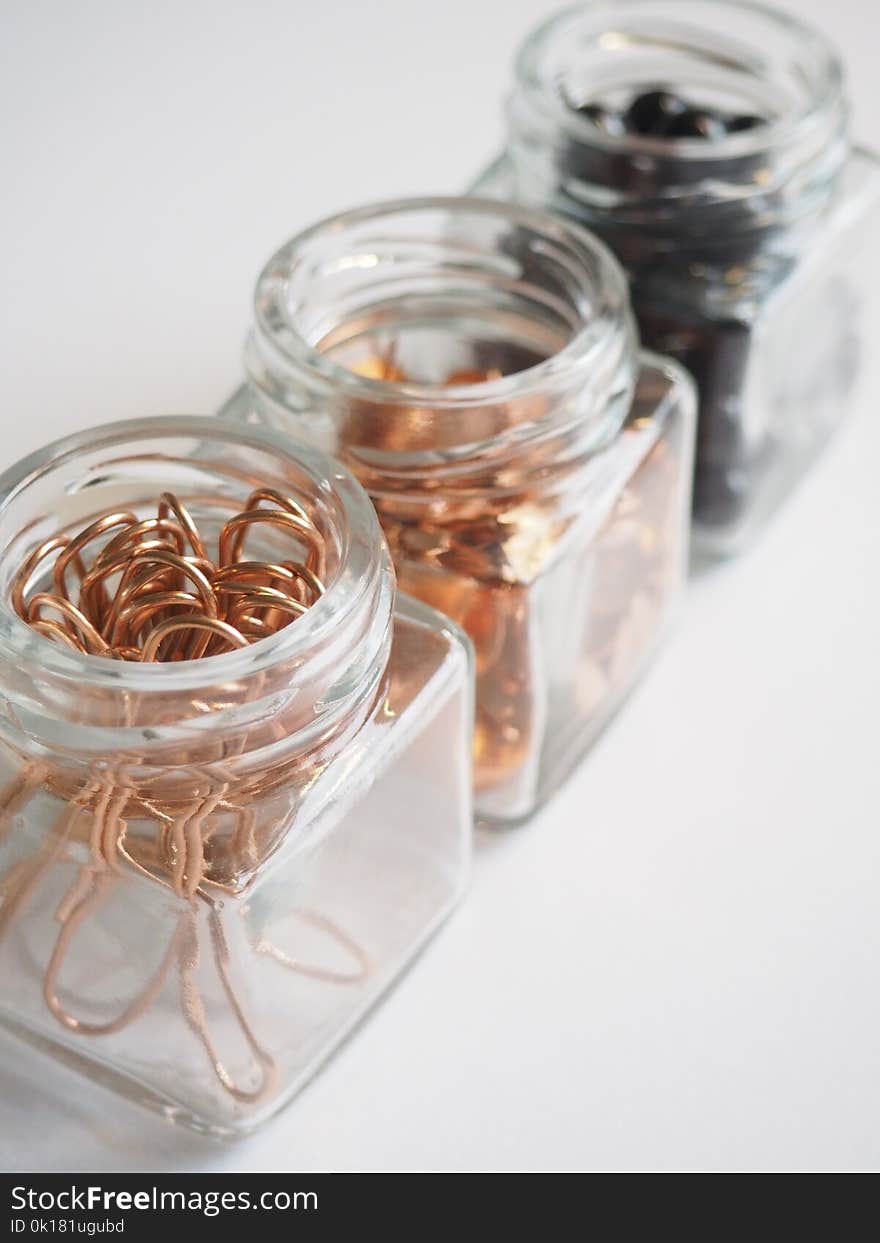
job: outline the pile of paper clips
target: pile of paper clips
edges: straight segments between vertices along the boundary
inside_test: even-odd
[[[18,616],[41,635],[82,653],[132,661],[155,662],[191,660],[242,647],[273,634],[301,616],[325,592],[325,543],[322,535],[301,503],[271,488],[258,488],[249,495],[243,510],[227,520],[220,529],[216,556],[212,556],[190,512],[171,492],[161,494],[155,517],[141,518],[129,510],[104,513],[75,535],[60,533],[40,543],[22,562],[11,582],[11,603]],[[247,560],[243,552],[251,528],[267,524],[290,536],[296,557],[277,561]],[[48,559],[54,555],[50,589],[34,590],[34,582],[47,589]],[[88,552],[97,547],[97,554],[88,564]]]

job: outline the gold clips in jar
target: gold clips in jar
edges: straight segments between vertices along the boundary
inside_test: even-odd
[[[277,632],[305,613],[325,591],[326,553],[323,536],[302,504],[274,489],[263,486],[252,491],[243,509],[220,526],[216,558],[211,555],[205,539],[187,508],[171,492],[161,494],[154,517],[140,518],[130,510],[106,512],[74,535],[59,532],[33,549],[18,568],[9,587],[12,607],[21,619],[41,635],[81,653],[131,661],[166,662],[195,659],[242,647]],[[246,538],[254,528],[268,525],[292,540],[294,558],[275,561],[245,559]],[[33,590],[34,578],[54,554],[50,589]],[[87,553],[98,543],[100,549],[90,562]]]

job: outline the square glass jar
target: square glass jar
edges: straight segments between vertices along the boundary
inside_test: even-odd
[[[60,441],[10,469],[0,479],[0,1019],[21,1038],[175,1120],[221,1136],[251,1130],[286,1103],[375,1003],[450,911],[463,891],[470,857],[472,680],[469,643],[454,624],[422,604],[397,594],[388,551],[369,500],[349,473],[317,452],[263,432],[207,419],[170,418],[116,423]],[[325,541],[327,591],[305,613],[267,639],[202,659],[150,664],[74,652],[34,632],[9,605],[16,570],[32,550],[60,530],[74,532],[108,509],[154,514],[157,496],[170,488],[211,538],[256,487],[273,487],[307,509]],[[290,533],[264,524],[247,532],[248,556],[276,562],[290,555]],[[30,575],[34,591],[52,579],[50,555]]]
[[[225,418],[265,425],[317,445],[340,458],[359,478],[372,498],[390,546],[401,587],[450,616],[468,632],[475,646],[477,686],[474,753],[477,811],[482,820],[507,824],[525,821],[566,776],[631,689],[655,650],[682,587],[687,557],[694,404],[693,383],[675,363],[638,350],[622,272],[605,247],[580,229],[545,214],[474,199],[425,199],[377,205],[324,222],[294,240],[271,259],[257,284],[255,324],[245,352],[249,381],[225,406]]]
[[[754,539],[861,394],[867,328],[872,321],[879,260],[880,163],[873,153],[850,146],[842,67],[822,36],[783,13],[735,0],[591,0],[550,19],[526,41],[517,59],[516,82],[509,102],[507,150],[474,183],[474,192],[563,212],[599,235],[625,265],[643,344],[682,361],[698,383],[699,403],[694,492],[694,547],[711,557],[735,553]]]

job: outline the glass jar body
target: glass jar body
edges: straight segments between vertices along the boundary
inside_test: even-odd
[[[564,500],[532,489],[499,502],[489,494],[475,498],[463,523],[461,510],[438,511],[434,492],[432,518],[426,519],[422,505],[401,507],[396,496],[367,486],[390,544],[400,587],[450,617],[469,634],[477,656],[474,760],[477,815],[485,822],[506,826],[527,820],[580,760],[642,674],[672,618],[686,575],[694,425],[694,393],[688,378],[669,360],[642,354],[629,413],[619,434],[580,468]],[[224,416],[306,436],[329,448],[327,425],[302,415],[297,419],[253,385],[244,385],[225,407]]]
[[[0,692],[5,710],[0,738],[0,968],[4,982],[0,1019],[8,1028],[111,1087],[197,1129],[225,1136],[253,1129],[288,1101],[384,992],[451,909],[465,884],[469,858],[471,697],[468,644],[448,621],[415,601],[393,597],[371,508],[333,466],[322,478],[328,538],[339,536],[338,592],[329,586],[327,615],[268,651],[273,639],[227,656],[135,671],[91,668],[78,689],[72,670],[45,660],[47,643],[4,615],[0,645]],[[137,509],[162,479],[207,527],[217,493],[239,494],[255,481],[292,491],[303,478],[285,467],[296,454],[261,437],[218,430],[216,420],[171,420],[177,427],[161,436],[154,421],[133,438],[109,429],[56,464],[40,465],[28,486],[3,489],[2,535],[27,526],[30,531],[121,504]],[[338,606],[338,624],[355,646],[320,667]],[[22,643],[23,678],[10,665],[10,644]],[[360,617],[348,607],[360,592],[365,606]],[[363,539],[364,558],[350,551]]]
[[[607,249],[588,234],[550,215],[471,198],[404,200],[362,208],[315,226],[273,255],[256,285],[255,322],[244,353],[249,380],[221,412],[238,424],[252,422],[315,445],[343,462],[364,484],[386,534],[401,586],[461,625],[475,646],[477,688],[474,756],[477,814],[485,821],[507,825],[527,819],[575,764],[633,684],[660,636],[684,574],[693,431],[693,385],[677,364],[638,351],[623,273]]]
[[[632,0],[615,4],[598,0],[546,24],[523,48],[510,107],[509,147],[475,181],[472,192],[563,212],[603,238],[626,267],[642,344],[679,360],[698,382],[699,409],[693,504],[695,548],[710,556],[733,554],[751,542],[790,492],[864,389],[866,336],[873,318],[880,252],[880,162],[870,151],[848,148],[845,108],[832,55],[817,36],[772,12],[725,1],[723,24],[716,5],[700,0]],[[590,91],[635,93],[656,86],[738,101],[741,112],[765,111],[774,123],[713,142],[642,140],[629,134],[601,135],[567,104]]]
[[[693,544],[695,552],[711,558],[734,555],[753,542],[849,412],[860,405],[866,388],[868,337],[877,310],[876,275],[880,267],[880,160],[871,152],[855,150],[842,171],[839,188],[823,219],[821,231],[807,251],[769,283],[748,281],[749,270],[742,271],[743,289],[733,288],[724,271],[703,272],[697,280],[673,258],[631,281],[632,303],[643,345],[682,362],[697,383],[699,402],[693,495]],[[472,191],[503,201],[533,203],[533,195],[521,184],[510,156],[505,154],[476,179]],[[540,204],[560,210],[560,203],[539,199]]]

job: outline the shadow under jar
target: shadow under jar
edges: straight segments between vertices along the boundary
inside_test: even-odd
[[[17,464],[0,481],[0,1021],[27,1040],[122,1092],[198,1129],[225,1135],[253,1128],[288,1100],[388,987],[455,903],[466,879],[472,816],[470,754],[472,690],[467,639],[444,617],[395,593],[393,569],[372,505],[350,473],[315,451],[257,430],[206,419],[170,418],[112,424],[62,440]],[[272,487],[299,504],[323,539],[325,593],[306,611],[270,637],[222,654],[150,664],[72,651],[36,633],[8,605],[17,569],[30,551],[60,530],[76,533],[106,510],[155,515],[157,496],[169,489],[186,506],[207,544],[257,487]],[[290,530],[256,522],[247,532],[247,557],[278,564],[291,557]],[[53,581],[51,556],[38,566],[34,591]],[[118,532],[110,530],[89,549],[94,553]]]
[[[607,249],[581,230],[548,215],[473,199],[426,199],[372,206],[325,222],[295,239],[271,259],[257,283],[255,324],[245,352],[250,381],[229,401],[224,416],[267,423],[336,454],[362,481],[379,512],[402,588],[447,614],[466,630],[475,645],[477,682],[475,745],[477,811],[485,821],[516,822],[528,817],[578,760],[629,690],[653,651],[682,580],[687,541],[694,401],[691,380],[673,363],[638,351],[623,274]]]
[[[710,556],[730,554],[749,542],[793,486],[856,397],[868,296],[873,294],[878,256],[871,237],[880,222],[880,175],[877,157],[849,144],[841,66],[821,36],[781,13],[733,0],[597,0],[566,11],[539,28],[521,49],[509,109],[507,151],[475,182],[475,192],[561,211],[591,229],[612,248],[627,270],[642,342],[681,361],[698,381],[699,407],[694,493],[695,547]]]

